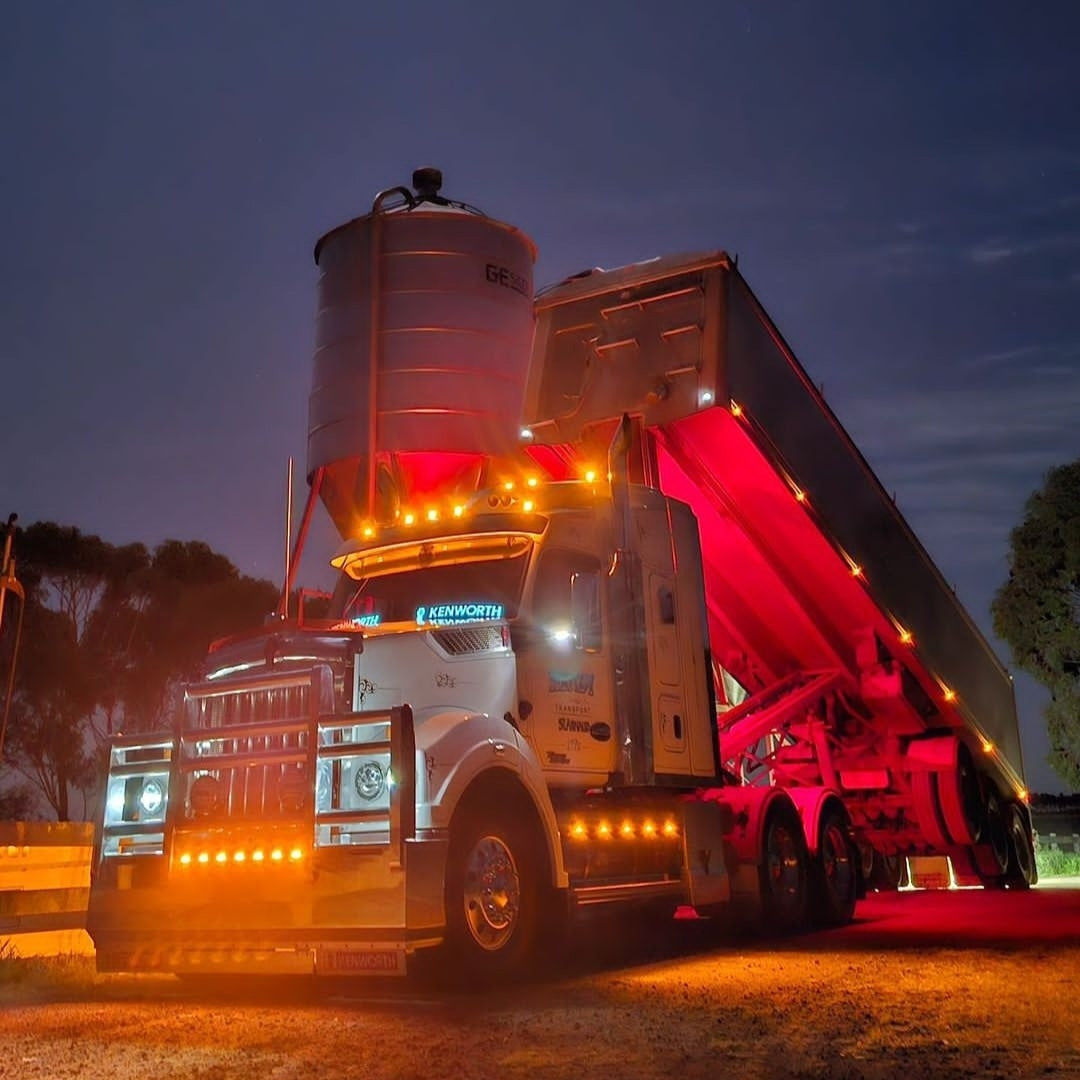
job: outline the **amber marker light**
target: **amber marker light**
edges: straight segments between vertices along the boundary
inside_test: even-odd
[[[223,864],[227,862],[228,858],[227,853],[223,851],[219,851],[215,856],[215,861],[219,864]]]
[[[179,863],[185,866],[190,865],[192,861],[192,857],[189,852],[185,852],[179,856]]]
[[[246,861],[246,854],[244,850],[239,850],[234,853],[233,858],[236,863],[242,863]]]
[[[632,821],[627,820],[622,823],[620,827],[620,835],[624,838],[633,838],[635,831]]]
[[[646,820],[643,824],[642,829],[642,835],[651,840],[657,836],[657,828],[655,823],[650,820]]]
[[[438,520],[439,514],[437,509],[428,509],[426,515],[428,521],[434,522]]]
[[[605,821],[601,821],[596,828],[597,836],[603,839],[610,839],[612,835],[612,828],[609,822]]]
[[[570,835],[573,839],[581,840],[587,838],[587,829],[583,821],[579,820],[575,820],[571,822],[569,829]]]
[[[375,529],[370,525],[366,525],[362,530],[362,534],[363,538],[368,539],[372,539],[375,535]]]
[[[984,739],[982,743],[982,749],[984,753],[988,754],[992,754],[994,751],[994,745],[992,741]]]
[[[258,863],[263,862],[265,857],[264,852],[260,849],[256,849],[252,854],[252,861]]]
[[[590,484],[595,482],[597,478],[597,473],[595,469],[589,469],[585,471],[584,476],[585,482]]]
[[[504,490],[508,491],[512,491],[514,489],[515,485],[513,481],[504,481],[503,486]]]
[[[464,506],[459,504],[453,507],[453,516],[456,518],[461,518],[464,514],[465,510]]]
[[[957,695],[955,691],[948,687],[943,687],[944,700],[948,703],[954,703],[957,699]]]
[[[414,524],[416,520],[415,514],[411,512],[406,512],[403,516],[403,525],[410,526]]]
[[[1022,802],[1027,803],[1029,799],[1029,792],[1024,788],[1019,788],[1017,791],[1017,795],[1018,799]]]
[[[531,500],[525,500],[522,505],[523,511],[528,513],[533,511],[535,503]]]
[[[279,862],[283,860],[284,856],[284,852],[280,848],[276,848],[271,851],[270,857],[272,861]]]
[[[290,860],[294,862],[302,860],[304,855],[303,848],[295,847],[290,850],[289,856]]]
[[[674,820],[669,819],[664,822],[663,829],[663,835],[668,838],[675,838],[678,834],[678,826]]]
[[[537,488],[539,481],[535,476],[529,476],[526,481],[527,486],[531,488]]]
[[[740,404],[733,399],[730,402],[730,408],[731,414],[735,417],[741,417],[743,414],[743,410]]]
[[[900,628],[899,639],[902,644],[911,645],[915,642],[912,633],[908,630],[904,628]]]
[[[209,854],[206,852],[200,852],[198,856],[198,862],[201,864],[209,864]]]

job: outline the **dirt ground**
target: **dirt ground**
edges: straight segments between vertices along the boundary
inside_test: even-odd
[[[938,1077],[1080,1077],[1080,888],[1042,887],[1030,893],[908,893],[865,900],[852,927],[780,941],[750,941],[697,924],[681,927],[667,941],[612,925],[581,932],[562,970],[498,992],[470,993],[393,980],[349,986],[250,987],[233,999],[207,996],[169,977],[37,978],[0,986],[0,1078],[100,1078],[112,1080],[207,1080],[303,1078],[530,1078],[534,1080],[581,1078],[827,1077],[836,1080]]]

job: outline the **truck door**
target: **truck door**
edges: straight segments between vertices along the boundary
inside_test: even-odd
[[[604,608],[601,563],[594,555],[568,548],[548,547],[541,552],[532,583],[532,600],[515,650],[518,655],[518,683],[522,704],[520,715],[521,730],[534,749],[549,783],[558,786],[585,786],[604,783],[615,768],[616,750],[614,735],[610,650],[603,632]]]

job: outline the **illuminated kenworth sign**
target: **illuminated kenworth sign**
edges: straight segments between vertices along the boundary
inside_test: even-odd
[[[450,625],[503,618],[504,606],[500,604],[482,603],[453,603],[416,607],[415,620],[418,626],[431,625]]]

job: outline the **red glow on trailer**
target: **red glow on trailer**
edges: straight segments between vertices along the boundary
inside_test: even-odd
[[[526,448],[526,453],[543,473],[553,481],[566,481],[578,478],[578,457],[571,446],[564,444],[559,445],[531,445]]]

